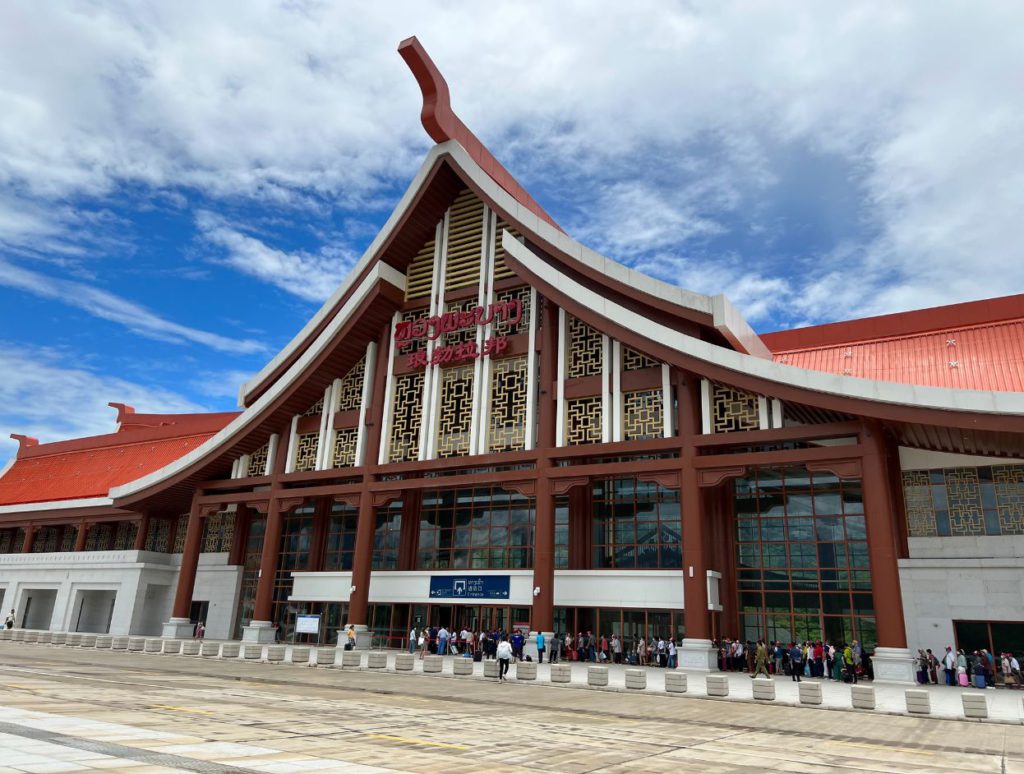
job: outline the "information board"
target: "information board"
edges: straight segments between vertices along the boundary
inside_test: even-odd
[[[301,634],[319,634],[320,622],[321,615],[316,614],[298,614],[296,620],[296,633]]]
[[[494,575],[480,576],[466,575],[446,576],[431,576],[429,596],[432,599],[485,599],[508,600],[510,593],[510,575]]]

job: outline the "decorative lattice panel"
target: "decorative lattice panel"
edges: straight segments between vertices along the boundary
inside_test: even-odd
[[[437,429],[437,453],[439,457],[449,457],[469,454],[471,423],[473,414],[472,405],[474,374],[474,365],[465,365],[442,370],[441,375],[440,404]]]
[[[938,533],[934,506],[930,483],[930,476],[928,471],[904,471],[902,475],[908,532],[910,536],[915,537],[936,536]]]
[[[406,300],[429,296],[431,289],[434,264],[435,240],[430,238],[423,246],[414,257],[407,270],[407,277]]]
[[[640,391],[627,392],[623,394],[623,409],[622,420],[623,440],[633,440],[662,437],[664,433],[663,395],[661,390],[644,390]]]
[[[417,459],[419,451],[419,439],[422,417],[423,373],[411,373],[395,377],[388,459],[392,462],[396,462]]]
[[[623,371],[635,371],[653,367],[660,366],[659,362],[638,351],[627,346],[623,346],[622,350],[623,366]]]
[[[951,536],[963,536],[984,534],[984,515],[980,495],[980,484],[977,468],[958,468],[945,470],[945,478]]]
[[[60,550],[62,552],[69,552],[74,550],[78,528],[73,525],[68,525],[63,528]]]
[[[295,450],[294,470],[297,472],[302,471],[311,471],[315,470],[319,443],[319,433],[298,434]]]
[[[246,475],[250,477],[261,476],[266,475],[266,468],[268,460],[269,448],[269,442],[250,454]]]
[[[10,552],[13,553],[19,553],[22,551],[26,537],[26,534],[24,530],[19,528],[20,529],[15,530],[12,538]]]
[[[494,257],[494,280],[498,281],[513,276],[513,272],[507,266],[505,260],[506,253],[502,245],[502,232],[506,230],[514,237],[518,238],[520,234],[517,230],[509,226],[506,222],[499,218],[496,225],[495,234]]]
[[[87,536],[86,543],[86,550],[90,551],[105,550],[109,550],[113,542],[113,530],[110,524],[98,524],[91,527]]]
[[[992,470],[993,480],[996,497],[996,504],[1001,532],[1004,535],[1015,535],[1024,534],[1024,466],[994,466]]]
[[[189,514],[181,514],[178,518],[173,549],[173,553],[183,553],[185,544],[189,519]]]
[[[138,523],[131,521],[123,521],[118,523],[114,538],[114,550],[128,550],[133,548],[138,530]]]
[[[445,290],[449,291],[465,287],[478,285],[480,278],[480,269],[482,246],[482,235],[484,207],[472,191],[466,189],[460,193],[450,209],[447,242],[447,255],[445,267]]]
[[[353,467],[356,463],[356,449],[358,434],[358,428],[341,428],[336,431],[333,453],[332,466],[336,468],[341,467]]]
[[[760,425],[757,396],[747,392],[723,385],[711,384],[712,418],[712,433],[723,433],[754,430],[759,429]]]
[[[573,316],[568,316],[568,345],[566,349],[566,374],[568,378],[574,378],[598,375],[602,373],[603,355],[603,339],[601,333],[581,320]]]
[[[151,519],[145,545],[146,550],[158,552],[167,552],[169,547],[170,527],[170,522],[166,519]]]
[[[366,360],[365,354],[348,372],[341,380],[339,386],[337,411],[343,411],[359,410],[361,406],[362,393],[365,374]]]
[[[490,452],[521,450],[525,448],[526,415],[527,405],[528,363],[526,355],[495,360],[492,365],[488,445]]]
[[[531,305],[531,292],[529,286],[524,286],[495,292],[495,303],[518,301],[523,311],[520,320],[514,324],[508,320],[500,320],[494,324],[494,334],[500,336],[505,336],[529,332]]]
[[[14,537],[17,530],[9,529],[0,530],[0,554],[11,553]]]
[[[445,334],[443,342],[447,345],[452,345],[464,342],[476,341],[477,331],[477,326],[467,326]],[[446,304],[445,312],[469,312],[477,306],[477,300],[476,297],[458,302],[453,302]]]
[[[321,398],[304,412],[302,416],[321,416],[323,412],[324,402],[323,398]]]
[[[426,349],[426,329],[424,326],[423,331],[423,335],[416,336],[403,342],[399,350],[399,354],[406,355]],[[421,320],[425,321],[429,318],[428,311],[423,309],[409,310],[402,313],[400,319],[400,323],[408,323],[414,327],[416,322]]]
[[[566,424],[565,435],[566,445],[576,445],[602,442],[601,418],[602,414],[602,399],[598,397],[583,397],[566,400]]]
[[[202,551],[208,553],[215,553],[230,552],[234,536],[235,520],[235,513],[220,512],[206,517],[204,528],[204,535],[202,541]]]
[[[32,553],[55,553],[58,549],[59,530],[55,527],[42,527],[37,530],[34,537],[32,548]]]

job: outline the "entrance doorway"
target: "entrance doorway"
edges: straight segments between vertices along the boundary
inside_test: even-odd
[[[420,604],[415,605],[397,604],[372,604],[369,611],[369,625],[373,633],[374,647],[407,648],[410,629],[414,626],[418,629],[425,627],[445,627],[451,632],[460,632],[463,628],[478,632],[482,630],[491,631],[510,631],[518,624],[528,627],[531,611],[529,607],[519,607],[484,605]]]
[[[209,608],[209,601],[194,601],[191,603],[189,619],[191,623],[195,625],[201,621],[206,625]]]

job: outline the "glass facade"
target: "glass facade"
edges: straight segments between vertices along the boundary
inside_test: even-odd
[[[293,585],[292,572],[309,570],[311,551],[314,533],[314,506],[310,504],[301,506],[283,516],[281,553],[279,558],[274,587],[272,622],[280,625],[282,639],[289,637],[294,626],[295,615],[298,609],[295,604],[288,601]]]
[[[451,490],[432,490],[423,493],[416,561],[417,569],[525,569],[532,567],[532,549],[534,538],[534,509],[532,500],[517,493],[494,487]]]
[[[784,641],[827,639],[834,643],[857,639],[869,647],[876,645],[876,636],[863,502],[860,481],[841,480],[830,473],[811,473],[800,467],[762,467],[735,482],[735,521],[738,598],[742,638]]]
[[[617,477],[595,480],[591,487],[592,505],[592,568],[666,568],[677,569],[682,567],[681,515],[678,491],[667,489],[654,483],[640,481],[635,477]]]
[[[358,508],[344,503],[334,503],[329,518],[324,555],[323,570],[328,571],[352,570],[358,518]]]
[[[389,570],[398,569],[403,504],[402,500],[396,500],[387,505],[377,508],[375,518],[376,522],[373,543],[372,569],[379,570]]]

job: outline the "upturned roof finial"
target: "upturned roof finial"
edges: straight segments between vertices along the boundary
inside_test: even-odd
[[[17,441],[19,444],[18,457],[26,450],[39,445],[39,441],[37,438],[15,433],[11,433],[10,438]]]

